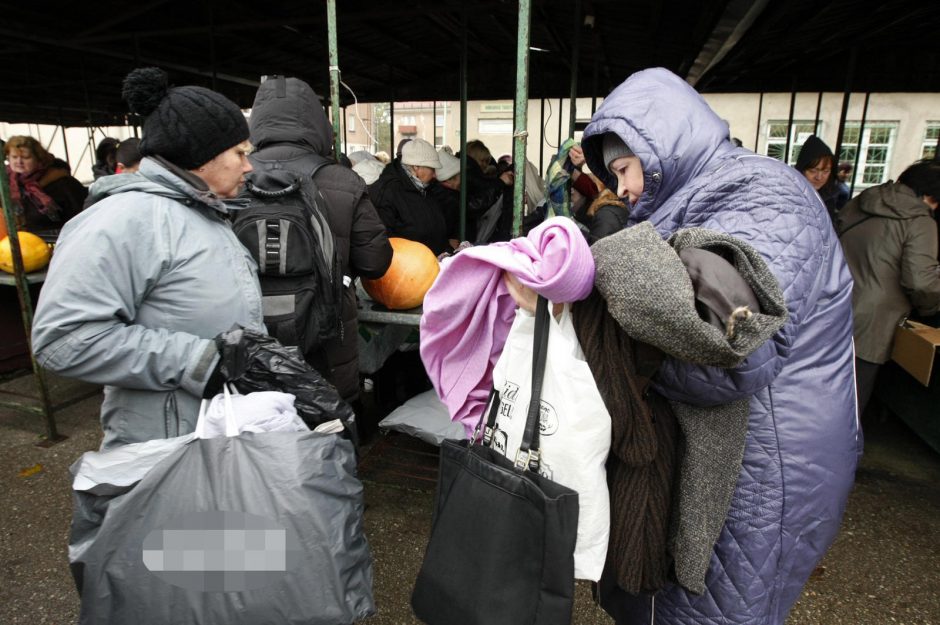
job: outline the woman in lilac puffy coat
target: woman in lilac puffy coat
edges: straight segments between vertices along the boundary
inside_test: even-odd
[[[667,358],[656,379],[658,390],[669,399],[707,407],[749,397],[751,408],[744,460],[726,521],[712,556],[702,596],[673,585],[654,595],[630,595],[615,588],[601,599],[618,624],[696,625],[711,624],[782,625],[813,568],[835,538],[853,480],[859,448],[853,373],[851,279],[838,241],[821,200],[803,176],[781,162],[734,146],[727,126],[689,85],[663,68],[635,73],[606,98],[584,133],[583,146],[589,168],[630,203],[629,226],[649,220],[664,238],[682,227],[701,227],[725,232],[750,244],[763,255],[783,290],[790,316],[785,326],[735,370],[702,367]],[[612,161],[610,149],[620,150]]]

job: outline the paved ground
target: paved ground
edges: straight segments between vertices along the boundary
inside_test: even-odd
[[[940,625],[940,458],[893,418],[883,422],[866,424],[867,452],[857,479],[840,536],[809,583],[786,625]],[[59,430],[70,438],[48,449],[35,446],[43,429],[41,418],[0,406],[0,625],[60,625],[76,623],[79,605],[66,562],[66,546],[71,507],[67,468],[82,452],[98,447],[97,413],[101,395],[95,395],[58,412]],[[375,594],[379,613],[367,622],[378,625],[418,623],[411,615],[408,598],[422,556],[429,526],[432,493],[366,482],[366,529],[375,561]],[[579,585],[574,625],[607,625],[612,622],[591,602],[589,585]],[[93,388],[57,379],[52,386],[55,400],[78,397]],[[30,391],[31,379],[25,376],[0,385],[0,390]]]

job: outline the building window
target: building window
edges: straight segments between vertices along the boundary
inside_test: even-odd
[[[938,138],[940,138],[940,122],[932,121],[928,121],[926,127],[922,150],[921,158],[926,159],[935,158],[937,154],[936,150],[938,142]]]
[[[856,189],[880,184],[888,180],[888,168],[897,134],[898,122],[867,122],[860,138],[860,122],[847,122],[843,134],[839,160],[854,163],[858,156],[858,163],[853,175]]]
[[[481,134],[511,134],[513,130],[513,119],[480,119],[478,123],[478,132]]]
[[[768,122],[767,130],[766,155],[784,161],[784,151],[786,147],[788,122],[777,120]],[[793,166],[797,161],[800,149],[808,137],[815,133],[818,134],[818,127],[814,127],[814,120],[794,120],[790,133],[790,153],[785,161]]]
[[[356,120],[355,116],[347,116],[347,132],[356,133]]]

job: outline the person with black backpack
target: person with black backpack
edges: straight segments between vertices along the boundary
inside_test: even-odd
[[[358,276],[370,279],[380,278],[391,264],[392,252],[385,230],[358,174],[333,160],[333,130],[315,91],[302,79],[273,76],[264,81],[257,92],[249,120],[251,142],[257,149],[249,156],[255,171],[248,178],[243,198],[248,198],[248,208],[240,212],[234,225],[236,233],[258,262],[266,326],[270,334],[286,344],[300,346],[307,361],[329,380],[346,400],[353,403],[359,394],[357,305],[354,279]]]

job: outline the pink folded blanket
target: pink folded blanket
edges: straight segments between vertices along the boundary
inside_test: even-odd
[[[483,411],[492,383],[492,371],[505,343],[514,315],[516,305],[502,278],[503,271],[511,273],[523,284],[555,303],[583,300],[591,291],[594,279],[594,262],[588,245],[574,221],[563,216],[547,220],[524,237],[468,249],[443,261],[440,275],[425,297],[420,328],[420,353],[428,375],[454,421],[460,421],[471,436]]]

